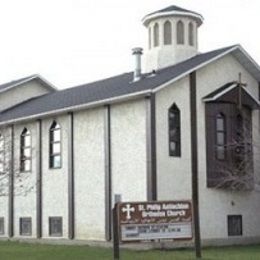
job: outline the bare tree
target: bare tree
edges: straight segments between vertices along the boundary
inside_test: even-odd
[[[23,142],[21,135],[15,135],[14,140],[12,140],[11,131],[9,127],[4,127],[0,129],[0,197],[4,196],[8,196],[11,185],[11,180],[13,180],[13,192],[15,196],[25,196],[29,193],[35,191],[36,187],[36,180],[35,176],[32,176],[32,172],[27,170],[22,169],[21,165],[23,161],[28,160],[30,164],[30,170],[32,166],[31,163],[35,154],[35,150],[32,146],[31,136],[27,137],[28,146],[27,150],[24,150],[26,154],[22,154],[21,146],[21,142]],[[13,142],[15,146],[13,150]]]
[[[231,134],[229,134],[229,140],[225,143],[223,152],[226,154],[226,160],[216,160],[215,165],[216,165],[215,169],[216,173],[212,176],[219,176],[215,180],[215,188],[221,188],[235,190],[250,190],[254,189],[255,180],[254,175],[254,159],[257,155],[252,152],[257,152],[259,149],[259,142],[254,142],[253,144],[252,131],[253,129],[259,132],[259,126],[255,124],[252,125],[251,115],[251,111],[244,109],[238,109],[238,113],[232,118],[233,122],[231,122],[232,125],[231,130]]]

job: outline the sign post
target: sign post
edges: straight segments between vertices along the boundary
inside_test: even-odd
[[[120,258],[119,240],[119,234],[118,217],[118,203],[116,203],[113,209],[113,250],[114,260],[119,260]]]

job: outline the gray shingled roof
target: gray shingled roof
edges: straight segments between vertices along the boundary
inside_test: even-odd
[[[200,15],[200,14],[187,9],[182,8],[175,5],[170,5],[172,6],[169,6],[165,8],[158,10],[147,15],[145,16],[148,16],[159,13],[171,12],[173,11],[186,12],[198,15]]]
[[[136,93],[147,90],[147,91],[152,90],[182,75],[186,72],[189,72],[193,70],[197,67],[234,48],[235,46],[228,47],[197,55],[196,56],[178,64],[157,71],[155,76],[147,75],[142,79],[136,82],[132,82],[133,77],[133,73],[127,73],[110,78],[68,89],[58,91],[39,97],[31,99],[0,113],[0,122],[3,122],[51,112],[94,102],[122,96]]]

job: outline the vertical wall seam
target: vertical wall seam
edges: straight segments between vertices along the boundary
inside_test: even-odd
[[[157,200],[157,153],[156,148],[157,150],[156,144],[157,140],[156,135],[156,94],[152,92],[151,97],[151,140],[151,145],[152,171],[152,200]]]
[[[193,72],[189,75],[190,87],[190,113],[191,135],[191,162],[192,184],[191,182],[192,190],[193,213],[194,225],[194,232],[195,244],[196,252],[200,251],[200,234],[199,211],[199,197],[198,162],[198,142],[197,137],[198,139],[197,130],[197,93],[196,89],[197,87],[196,76],[196,72],[197,71]]]
[[[8,211],[9,215],[8,228],[8,235],[10,238],[13,237],[14,233],[14,125],[11,125],[11,145],[10,149],[11,149],[10,157],[10,161],[9,180],[9,192]]]
[[[153,200],[157,200],[157,168],[156,170],[157,165],[156,150],[156,113],[155,94],[153,93],[152,92],[151,96],[146,97],[146,142],[147,158],[146,162],[147,174],[147,200],[149,201]]]
[[[105,165],[105,236],[107,241],[110,241],[112,236],[111,226],[112,224],[112,178],[111,157],[111,110],[110,105],[106,105],[104,108],[104,133]]]
[[[73,112],[69,112],[69,124],[68,145],[69,147],[68,152],[68,229],[69,233],[68,235],[69,239],[74,239],[75,235],[75,205],[74,201],[75,197],[74,190],[74,116]]]
[[[37,167],[37,179],[36,190],[36,204],[37,202],[36,209],[36,234],[37,238],[41,238],[42,236],[42,121],[40,118],[38,121],[38,140]]]

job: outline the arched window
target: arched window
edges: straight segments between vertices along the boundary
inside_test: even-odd
[[[153,33],[154,43],[154,47],[160,46],[159,45],[159,26],[157,22],[154,26],[153,31],[154,29]]]
[[[216,158],[219,160],[224,160],[226,157],[226,119],[224,115],[225,114],[219,113],[216,117],[216,154]]]
[[[164,44],[167,45],[171,45],[172,43],[172,26],[170,21],[166,21],[164,24]]]
[[[31,144],[31,132],[26,128],[24,128],[20,137],[20,168],[21,172],[30,172],[31,170],[32,151]]]
[[[5,170],[4,167],[4,156],[5,158],[4,151],[4,137],[0,132],[0,174],[3,174]]]
[[[189,26],[189,44],[190,46],[194,46],[194,27],[192,23],[190,21]]]
[[[182,21],[178,21],[177,26],[177,44],[184,44],[184,25]]]
[[[176,105],[174,103],[170,108],[168,112],[169,130],[169,155],[172,156],[178,157],[181,156],[181,140],[180,117],[180,111]]]
[[[49,147],[50,145],[49,154],[49,164],[50,168],[61,168],[61,129],[59,124],[55,121],[54,121],[51,126],[49,132],[49,138],[50,142]]]
[[[151,48],[151,44],[152,46],[151,41],[151,27],[149,27],[148,32],[149,36],[148,34],[148,44],[150,50]]]

